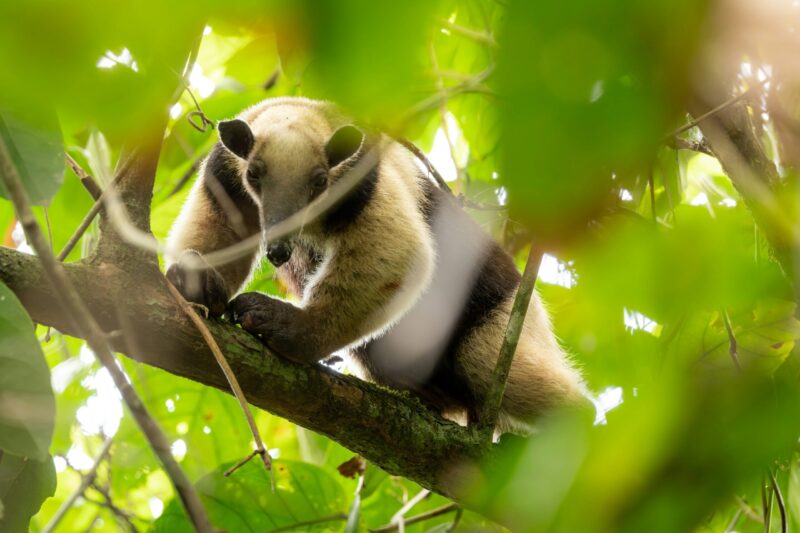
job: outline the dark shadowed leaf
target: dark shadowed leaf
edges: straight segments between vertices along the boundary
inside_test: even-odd
[[[46,455],[42,461],[20,457],[0,451],[0,502],[2,513],[0,517],[0,531],[7,533],[22,533],[27,532],[30,519],[38,510],[44,500],[53,495],[56,487],[56,475],[51,456]]]
[[[10,154],[30,201],[35,204],[46,204],[57,192],[63,180],[64,170],[64,160],[62,140],[58,119],[54,110],[46,107],[31,109],[9,108],[4,106],[0,108],[0,137]],[[0,195],[7,196],[2,184],[0,184]]]
[[[0,365],[0,451],[44,461],[47,457],[54,426],[55,407],[49,372],[42,350],[34,334],[33,324],[15,295],[4,284],[0,283]]]

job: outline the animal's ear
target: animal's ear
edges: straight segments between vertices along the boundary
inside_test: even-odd
[[[218,122],[218,128],[222,144],[231,152],[242,159],[246,159],[249,155],[254,145],[254,138],[251,129],[247,123],[238,119]]]
[[[364,139],[364,133],[358,128],[352,125],[345,125],[336,130],[326,144],[325,149],[330,169],[354,155],[360,149]]]

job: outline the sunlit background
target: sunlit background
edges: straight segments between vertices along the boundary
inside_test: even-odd
[[[152,204],[152,233],[162,242],[186,197],[199,163],[217,140],[215,130],[199,128],[201,114],[218,122],[267,97],[299,95],[336,100],[358,120],[410,139],[423,150],[467,211],[523,265],[531,241],[547,247],[536,282],[563,346],[583,372],[598,412],[591,428],[566,416],[546,421],[529,442],[510,439],[497,477],[471,490],[471,500],[516,530],[603,531],[778,531],[800,527],[800,476],[796,296],[798,225],[797,166],[800,160],[800,2],[790,0],[693,2],[682,0],[541,3],[487,0],[384,3],[340,2],[246,2],[230,11],[206,2],[165,6],[150,0],[120,7],[97,2],[31,2],[0,6],[0,66],[5,65],[0,100],[31,112],[56,107],[65,150],[104,186],[111,181],[122,144],[135,136],[163,92],[157,85],[184,86],[161,112],[169,115]],[[238,478],[251,499],[213,480],[255,446],[235,400],[225,394],[122,357],[125,372],[171,440],[171,452],[214,505],[209,512],[229,531],[261,531],[348,511],[356,483],[335,470],[353,454],[333,442],[260,410],[253,413],[272,455],[303,476],[279,478],[279,496],[272,497],[255,467]],[[58,413],[51,450],[58,486],[30,523],[39,532],[78,486],[109,436],[114,444],[93,488],[77,501],[58,527],[62,531],[179,530],[185,526],[168,479],[125,409],[111,380],[84,342],[38,325],[36,331],[50,369]],[[700,128],[681,126],[719,105],[741,106],[778,179],[773,207],[764,218],[753,217],[752,203],[711,150]],[[74,175],[57,160],[58,184],[35,211],[59,251],[93,203]],[[362,503],[361,528],[383,526],[420,488],[407,480],[377,474]],[[9,203],[0,199],[0,225],[5,245],[31,252]],[[265,262],[248,288],[286,295]],[[500,530],[500,526],[474,512],[464,512],[456,530]],[[163,64],[195,48],[196,61],[184,78]],[[67,261],[90,257],[99,232],[94,224]],[[453,521],[452,513],[406,528],[410,531],[445,531]],[[775,236],[763,221],[780,227],[790,250],[786,261],[774,252]],[[448,504],[442,496],[430,496],[415,507],[415,514]],[[341,531],[342,521],[317,526]]]

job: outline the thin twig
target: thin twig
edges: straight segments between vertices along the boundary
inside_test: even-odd
[[[652,164],[648,175],[648,186],[650,194],[651,207],[652,213],[652,220],[655,225],[657,222],[657,214],[655,193],[654,184],[654,180]]]
[[[90,209],[56,258],[60,262],[65,260],[77,244],[102,208],[105,194],[104,192],[93,178],[81,168],[79,164],[65,153],[69,165],[80,179],[85,188],[95,201]],[[115,186],[121,178],[121,173],[114,178],[109,187]]]
[[[480,93],[493,96],[496,94],[482,84],[494,72],[494,65],[490,65],[482,71],[470,77],[463,82],[447,88],[444,92],[440,92],[422,100],[410,108],[404,115],[405,120],[401,120],[401,123],[406,122],[420,114],[439,106],[442,99],[448,99],[454,96],[467,93]]]
[[[96,200],[100,197],[102,191],[96,181],[72,158],[69,154],[65,153],[65,160],[67,164],[81,181],[84,186],[93,198]]]
[[[725,533],[730,533],[734,531],[743,511],[742,508],[737,508],[737,509],[725,530]]]
[[[455,529],[458,525],[463,515],[463,508],[459,507],[457,508],[456,514],[452,522],[448,528],[446,529],[446,533],[449,533],[455,530]]]
[[[421,501],[430,496],[431,492],[427,489],[422,489],[422,490],[402,506],[392,517],[390,521],[394,523],[404,516],[405,514]]]
[[[84,499],[96,505],[109,510],[114,515],[122,521],[126,525],[127,529],[133,533],[138,533],[138,530],[131,520],[135,516],[131,513],[119,508],[112,500],[108,489],[101,486],[95,480],[90,487],[98,492],[102,496],[103,500],[95,500],[90,498],[84,494]]]
[[[363,471],[360,471],[357,486],[355,491],[354,498],[349,511],[347,522],[344,529],[345,533],[357,532],[361,505],[361,496],[365,481],[365,476]]]
[[[210,331],[201,318],[165,276],[163,280],[173,298],[178,304],[184,313],[193,323],[210,349],[227,380],[233,393],[239,402],[252,434],[256,445],[256,450],[231,470],[224,475],[228,475],[257,454],[261,456],[263,464],[269,473],[273,492],[275,485],[271,461],[268,451],[263,442],[243,391],[234,373]]]
[[[755,85],[749,88],[738,95],[734,96],[723,102],[717,106],[695,118],[685,125],[680,127],[664,138],[663,141],[667,142],[672,138],[699,125],[699,123],[708,118],[746,98],[754,91],[761,88],[770,81],[770,78],[766,78]]]
[[[91,467],[82,476],[81,482],[77,489],[72,493],[68,499],[64,501],[55,514],[42,530],[42,533],[52,533],[68,511],[83,494],[96,478],[98,468],[107,455],[110,450],[113,439],[113,437],[107,437],[102,447],[100,452],[96,457]]]
[[[722,317],[727,334],[729,343],[729,353],[734,364],[737,370],[741,370],[741,365],[738,356],[737,342],[727,310],[723,308],[720,312]]]
[[[456,503],[451,503],[414,516],[409,518],[404,521],[405,525],[410,525],[443,515],[461,508]],[[386,533],[399,529],[399,524],[395,523],[390,523],[378,528],[368,530],[372,533]]]
[[[276,528],[268,531],[271,533],[277,533],[285,531],[294,531],[301,527],[335,521],[347,520],[347,515],[340,513],[315,519],[297,522],[289,525]]]
[[[763,522],[763,517],[759,514],[755,508],[748,503],[745,499],[740,496],[736,496],[736,500],[740,508],[747,518],[756,522],[761,523]]]
[[[397,141],[399,143],[408,150],[423,163],[430,174],[435,180],[441,189],[448,192],[452,195],[452,191],[447,183],[442,176],[423,152],[422,150],[409,140],[405,138],[398,138]]]
[[[472,29],[458,25],[447,20],[439,21],[443,27],[457,34],[461,35],[479,43],[484,44],[492,48],[497,48],[498,44],[494,38],[490,33]]]
[[[437,89],[442,96],[439,106],[440,123],[440,127],[444,135],[449,151],[452,162],[456,171],[456,186],[458,190],[463,192],[463,187],[461,180],[463,170],[459,165],[456,155],[455,146],[451,137],[447,120],[447,104],[448,100],[446,96],[444,82],[441,76],[438,76],[436,80]],[[433,42],[431,40],[430,45],[429,53],[434,70],[438,72],[439,66]]]
[[[763,521],[765,533],[770,533],[772,500],[772,489],[767,482],[766,479],[762,479],[761,487],[762,505]]]
[[[102,200],[97,200],[90,209],[65,245],[56,257],[56,259],[60,262],[64,261],[77,244],[102,208]]]
[[[777,503],[781,520],[781,533],[787,533],[788,529],[787,517],[785,503],[781,490],[772,471],[770,471],[769,476],[773,492],[775,495],[775,500]]]
[[[188,516],[196,529],[202,533],[209,533],[213,531],[206,513],[194,488],[172,455],[167,438],[153,419],[114,358],[105,335],[60,264],[49,249],[30,207],[30,203],[4,142],[0,142],[0,175],[30,244],[40,261],[45,275],[58,297],[62,306],[70,316],[76,329],[86,341],[98,359],[108,371],[131,413],[164,467],[187,511]]]
[[[499,356],[493,371],[491,384],[488,392],[479,419],[478,431],[485,436],[487,442],[491,443],[505,390],[507,380],[529,305],[534,289],[544,251],[533,244],[530,249],[526,264],[512,307]]]

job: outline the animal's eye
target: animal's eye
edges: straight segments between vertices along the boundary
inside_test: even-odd
[[[320,169],[312,173],[312,181],[311,179],[312,186],[315,191],[319,191],[324,189],[327,185],[328,177],[327,179],[327,174],[324,170]]]
[[[253,169],[248,169],[246,174],[246,178],[249,184],[254,188],[258,188],[260,185],[260,178]]]

